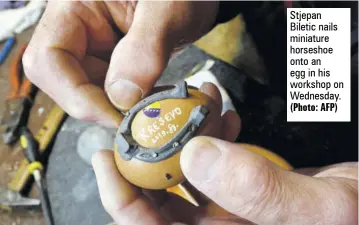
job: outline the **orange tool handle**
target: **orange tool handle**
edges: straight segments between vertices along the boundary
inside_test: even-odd
[[[20,90],[18,94],[18,97],[23,98],[31,97],[30,96],[33,86],[33,84],[29,81],[31,80],[28,80],[26,76],[25,76],[21,85]]]
[[[21,47],[19,51],[15,56],[11,63],[10,68],[10,73],[9,77],[10,89],[6,100],[10,100],[15,99],[21,97],[29,97],[31,91],[32,85],[30,81],[26,79],[24,79],[21,86],[21,80],[20,80],[22,73],[22,57],[26,49],[27,45],[28,44],[26,44]]]

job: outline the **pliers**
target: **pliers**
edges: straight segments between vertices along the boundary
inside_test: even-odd
[[[12,61],[11,64],[9,79],[10,88],[5,103],[5,108],[4,112],[3,117],[0,123],[2,130],[4,130],[3,137],[4,143],[9,145],[13,143],[18,140],[19,136],[19,128],[26,125],[33,102],[32,92],[35,86],[24,76],[23,77],[22,58],[23,54],[28,44],[22,46],[20,50]]]

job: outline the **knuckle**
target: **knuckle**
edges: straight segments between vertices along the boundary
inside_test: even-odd
[[[43,73],[44,69],[43,70],[44,63],[48,60],[50,55],[49,54],[44,47],[38,44],[32,44],[30,43],[27,47],[22,57],[22,64],[24,72],[24,73],[28,79],[32,82],[37,85],[40,85],[40,88],[42,88],[43,79],[42,78]]]
[[[77,104],[79,103],[74,104],[70,103],[71,104],[68,104],[67,110],[66,110],[69,115],[74,118],[83,121],[91,121],[91,117],[92,111],[87,105],[88,104]]]
[[[118,217],[118,216],[123,214],[123,206],[118,202],[114,200],[112,196],[107,196],[106,194],[106,197],[102,197],[102,203],[103,207],[107,213],[113,217]]]
[[[111,215],[113,215],[118,214],[116,213],[120,211],[120,206],[115,202],[111,199],[109,198],[102,197],[102,204],[106,212],[107,212]]]
[[[28,47],[25,51],[22,58],[22,63],[24,71],[26,75],[29,79],[33,78],[35,74],[33,69],[33,65],[35,64],[36,59],[36,55],[32,49]]]
[[[264,187],[267,187],[271,182],[272,176],[274,175],[270,172],[273,171],[269,167],[267,161],[261,157],[253,156],[248,157],[250,158],[247,157],[246,161],[243,166],[243,171],[245,171],[246,175],[244,178],[244,186],[248,191],[251,190],[257,192],[257,194],[264,194],[266,190]]]
[[[267,211],[267,209],[275,205],[283,205],[284,203],[282,194],[284,194],[285,192],[282,193],[279,178],[275,171],[268,169],[261,171],[261,174],[256,177],[259,181],[260,182],[256,187],[255,185],[253,189],[255,190],[256,197],[253,198],[254,205],[256,205],[256,207],[253,211],[254,213],[258,213],[262,211]]]
[[[280,189],[279,185],[280,181],[276,171],[272,169],[266,160],[256,156],[249,156],[239,167],[237,163],[235,179],[231,179],[229,183],[229,192],[235,197],[236,201],[234,201],[234,211],[240,214],[255,216],[269,207],[274,204],[281,204]]]
[[[336,190],[336,195],[332,196],[322,196],[323,200],[322,208],[318,210],[320,213],[320,217],[326,221],[326,224],[338,224],[342,225],[351,224],[358,224],[358,193],[357,188],[352,185],[348,185],[345,181],[343,182],[337,183],[337,180],[332,183],[328,185],[334,190]]]
[[[145,210],[149,210],[145,208],[141,199],[141,198],[132,199],[127,201],[123,199],[114,199],[112,195],[107,195],[102,197],[102,204],[107,213],[114,217],[119,218],[117,219],[121,220],[121,224],[145,224],[144,221],[149,222],[142,216],[144,215],[139,212],[143,212]]]

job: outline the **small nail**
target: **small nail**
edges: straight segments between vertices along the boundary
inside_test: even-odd
[[[121,79],[114,82],[107,87],[107,93],[111,102],[115,105],[115,107],[121,110],[127,110],[134,106],[137,102],[141,100],[143,96],[143,92],[141,88],[136,84],[128,80],[125,80]]]
[[[205,138],[195,138],[188,142],[185,146],[182,151],[181,156],[181,166],[184,173],[186,177],[192,180],[197,181],[206,181],[210,180],[215,177],[218,171],[219,160],[221,155],[220,150],[208,140]]]

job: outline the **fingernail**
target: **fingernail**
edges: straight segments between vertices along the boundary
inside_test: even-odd
[[[115,106],[117,108],[121,110],[127,110],[134,106],[137,102],[141,100],[143,96],[143,92],[141,88],[136,84],[128,80],[125,80],[121,79],[114,82],[107,87],[107,92],[110,100]]]
[[[218,167],[221,154],[220,150],[208,140],[205,138],[195,138],[188,142],[185,146],[182,151],[181,156],[181,166],[184,173],[186,177],[194,181],[206,181],[210,180],[215,177],[218,171],[217,169]]]
[[[199,89],[201,92],[204,92],[208,86],[209,85],[212,83],[208,82],[203,82]]]

